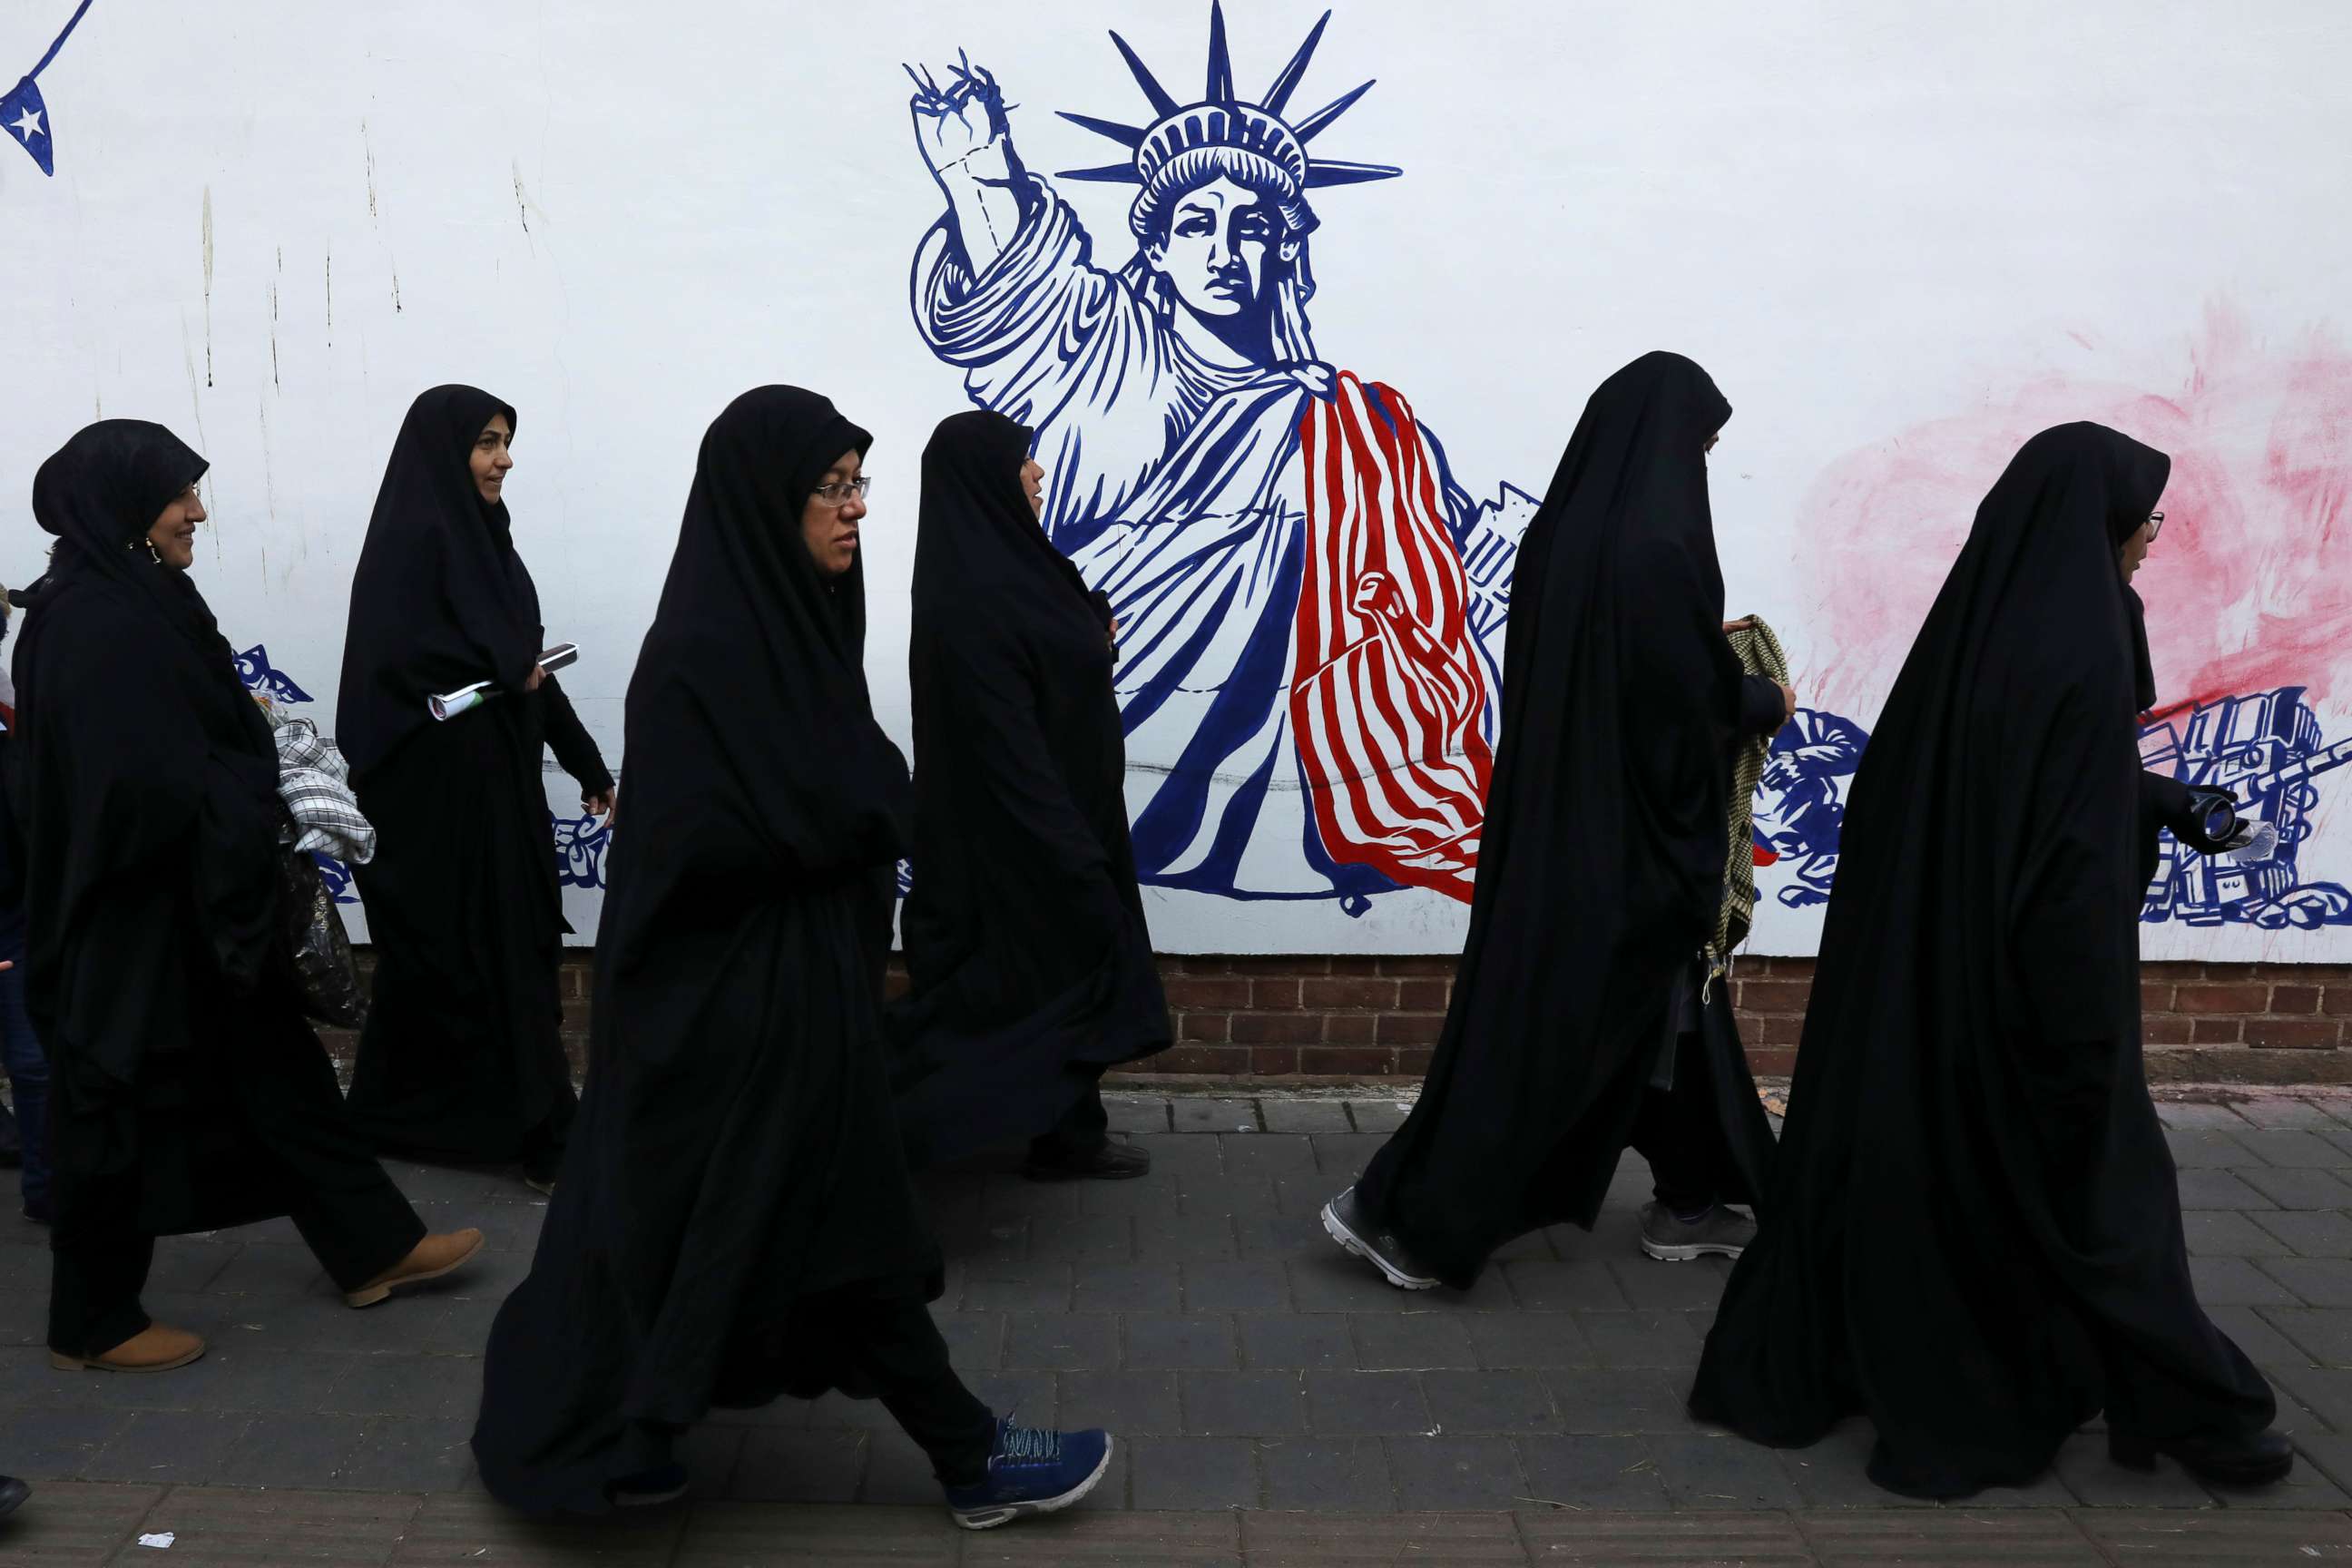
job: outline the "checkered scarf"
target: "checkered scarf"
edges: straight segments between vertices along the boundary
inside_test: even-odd
[[[327,854],[348,863],[365,864],[373,858],[376,832],[361,810],[349,783],[346,762],[333,742],[320,736],[311,720],[283,718],[272,705],[262,704],[272,724],[280,769],[278,792],[302,832],[294,847],[302,851]]]
[[[1755,791],[1771,745],[1771,735],[1743,741],[1736,755],[1728,803],[1727,847],[1723,896],[1714,932],[1706,954],[1709,980],[1727,972],[1731,952],[1749,933],[1754,900],[1752,813]],[[1776,635],[1762,618],[1750,616],[1747,627],[1726,634],[1745,671],[1786,686],[1789,677],[1785,656]]]

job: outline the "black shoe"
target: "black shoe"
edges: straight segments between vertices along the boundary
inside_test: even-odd
[[[659,1506],[675,1500],[684,1496],[689,1489],[688,1474],[681,1464],[670,1463],[612,1482],[607,1490],[614,1506],[620,1508]]]
[[[559,1162],[542,1164],[528,1163],[523,1167],[522,1178],[525,1185],[536,1193],[551,1197],[555,1193],[560,1166]]]
[[[2118,1465],[2143,1471],[2154,1469],[2158,1454],[2170,1456],[2199,1479],[2227,1485],[2260,1485],[2282,1480],[2293,1468],[2294,1454],[2290,1439],[2273,1429],[2225,1436],[2192,1436],[2162,1441],[2112,1428],[2109,1435],[2110,1457]]]
[[[1063,1181],[1079,1179],[1125,1180],[1138,1178],[1149,1173],[1151,1163],[1150,1152],[1125,1142],[1107,1141],[1089,1155],[1072,1162],[1041,1159],[1033,1152],[1024,1173],[1032,1181]]]
[[[1388,1282],[1401,1289],[1416,1290],[1433,1289],[1442,1282],[1432,1270],[1411,1257],[1393,1235],[1380,1230],[1365,1213],[1352,1185],[1324,1206],[1320,1216],[1328,1234],[1345,1249],[1372,1264]]]
[[[14,1512],[30,1495],[30,1488],[23,1481],[12,1477],[0,1477],[0,1518],[5,1518]]]

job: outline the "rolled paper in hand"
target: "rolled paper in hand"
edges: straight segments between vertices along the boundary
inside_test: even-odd
[[[479,706],[502,695],[501,689],[489,681],[481,681],[446,694],[428,697],[428,710],[435,720],[443,721]]]

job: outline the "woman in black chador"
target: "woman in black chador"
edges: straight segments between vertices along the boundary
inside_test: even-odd
[[[631,821],[615,846],[600,931],[588,1094],[530,1275],[501,1309],[489,1341],[475,1449],[488,1490],[520,1510],[586,1512],[676,1496],[687,1480],[670,1457],[673,1438],[716,1407],[746,1407],[834,1389],[881,1401],[929,1456],[960,1522],[977,1529],[1076,1501],[1108,1464],[1105,1435],[1026,1430],[998,1420],[958,1379],[926,1304],[941,1291],[941,1258],[918,1208],[894,1122],[877,1010],[892,868],[903,852],[909,791],[904,760],[874,721],[863,671],[862,460],[870,438],[816,394],[771,385],[737,398],[706,434],[671,569],[626,697]]]
[[[350,1104],[378,1149],[419,1157],[521,1164],[532,1186],[551,1185],[576,1105],[560,1032],[557,968],[564,921],[541,769],[547,746],[579,784],[586,810],[609,812],[614,783],[556,679],[537,667],[544,636],[536,588],[514,544],[502,491],[516,421],[513,408],[478,388],[445,384],[421,395],[407,413],[384,474],[354,581],[341,679],[337,731],[361,805],[379,833],[374,860],[354,869],[377,959],[372,1005],[358,1052]],[[427,698],[488,679],[510,694],[441,723],[428,716]]]
[[[197,1335],[149,1320],[140,1302],[155,1237],[288,1215],[353,1307],[457,1268],[482,1245],[478,1230],[431,1236],[351,1126],[330,1060],[307,1023],[279,914],[278,868],[296,835],[279,795],[277,748],[205,602],[189,577],[205,461],[159,425],[112,419],[85,428],[40,468],[33,487],[36,521],[60,541],[14,657],[18,722],[11,741],[10,805],[30,922],[27,1007],[52,1058],[55,1211],[48,1342],[54,1365],[129,1373],[167,1372],[204,1353]]]
[[[2156,824],[2145,816],[2134,717],[2155,695],[2119,552],[2143,547],[2169,459],[2107,428],[2077,423],[2035,436],[1994,485],[1903,667],[1855,776],[1786,1125],[1759,1237],[1732,1275],[1691,1396],[1694,1413],[1769,1445],[1807,1446],[1848,1414],[1867,1414],[1877,1429],[1871,1477],[1890,1490],[1943,1499],[2032,1480],[2078,1426],[2104,1408],[2114,1458],[2139,1468],[2168,1452],[2210,1480],[2273,1480],[2293,1462],[2267,1384],[2194,1300],[2172,1163],[2143,1078],[2137,929]]]
[[[1356,1184],[1324,1209],[1326,1229],[1402,1289],[1469,1285],[1493,1250],[1520,1232],[1560,1221],[1590,1227],[1628,1142],[1651,1162],[1657,1196],[1641,1216],[1643,1249],[1663,1259],[1738,1254],[1753,1224],[1723,1205],[1755,1201],[1772,1142],[1718,979],[1709,980],[1700,954],[1716,929],[1727,868],[1729,786],[1736,746],[1784,722],[1790,695],[1769,680],[1745,675],[1722,626],[1724,594],[1713,541],[1705,455],[1732,411],[1704,371],[1686,358],[1653,352],[1612,375],[1590,399],[1517,560],[1502,691],[1501,731],[1469,929],[1444,1028],[1417,1105]]]
[[[912,992],[893,1014],[901,1086],[899,1113],[911,1157],[919,1164],[955,1158],[1006,1138],[1031,1136],[1028,1173],[1041,1179],[1140,1176],[1150,1166],[1144,1152],[1109,1140],[1097,1085],[1105,1069],[1166,1047],[1172,1037],[1139,892],[1125,804],[1123,730],[1111,680],[1111,626],[1103,605],[1039,525],[1043,470],[1027,458],[1030,432],[1000,414],[972,411],[942,421],[924,454],[910,658],[917,795],[913,881],[902,924]]]

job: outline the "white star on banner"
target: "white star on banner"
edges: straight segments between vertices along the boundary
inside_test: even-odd
[[[26,107],[19,120],[12,124],[10,128],[16,131],[22,140],[28,143],[34,134],[46,134],[41,124],[41,113]]]

